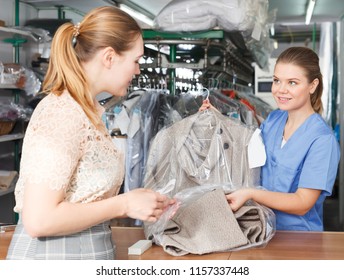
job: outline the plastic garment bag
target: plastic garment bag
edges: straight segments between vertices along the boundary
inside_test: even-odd
[[[264,24],[264,17],[267,12],[266,6],[267,0],[247,0],[243,1],[235,0],[219,0],[215,1],[201,0],[174,0],[170,2],[162,9],[154,20],[154,28],[158,30],[171,31],[185,31],[183,32],[206,30],[212,29],[217,26],[227,31],[233,31],[252,30],[255,23],[258,22]]]
[[[142,95],[142,96],[130,112],[130,122],[128,130],[126,162],[126,171],[124,185],[124,191],[127,192],[131,190],[142,186],[144,170],[147,159],[150,142],[151,138],[157,134],[159,109],[158,103],[159,99],[159,93],[152,91],[148,91]]]
[[[268,208],[251,201],[246,202],[242,207],[235,212],[232,211],[225,197],[225,193],[231,192],[232,186],[228,185],[205,185],[195,188],[185,189],[175,195],[176,203],[169,208],[155,224],[145,224],[145,234],[148,239],[152,239],[155,243],[163,247],[164,251],[175,256],[181,256],[189,253],[198,254],[203,254],[215,252],[240,250],[255,247],[264,247],[271,239],[275,235],[276,224],[274,212]]]
[[[243,249],[248,247],[265,245],[273,235],[275,227],[274,214],[271,210],[251,202],[241,210],[246,221],[240,223],[228,204],[225,198],[224,194],[236,189],[246,187],[259,187],[260,173],[260,167],[250,168],[248,157],[248,145],[256,127],[247,126],[238,121],[223,115],[215,109],[210,109],[190,116],[158,132],[151,144],[147,162],[144,183],[145,188],[150,188],[168,196],[176,198],[177,203],[168,209],[160,220],[153,224],[145,223],[144,228],[146,237],[154,240],[154,242],[164,247],[165,251],[173,255],[181,255],[189,253],[200,254],[219,251]],[[257,216],[259,225],[248,226],[250,220],[246,218],[253,214]],[[213,193],[214,189],[220,189],[220,192]],[[216,233],[219,240],[213,240]]]
[[[322,101],[324,110],[322,115],[325,120],[329,125],[333,127],[336,124],[332,123],[333,119],[333,105],[332,103],[336,96],[332,96],[336,93],[334,92],[332,87],[333,85],[333,68],[334,64],[333,57],[333,52],[329,51],[334,49],[333,46],[333,23],[329,22],[321,23],[321,34],[319,50],[319,60],[320,68],[322,72],[323,80],[323,88]]]
[[[255,131],[255,127],[245,125],[238,121],[223,115],[215,109],[211,109],[204,112],[199,112],[183,119],[164,129],[159,131],[152,141],[149,151],[144,179],[144,184],[145,188],[149,188],[171,196],[184,189],[205,184],[224,184],[228,183],[236,187],[251,186],[255,186],[259,185],[260,175],[260,168],[249,168],[247,147],[251,137]]]

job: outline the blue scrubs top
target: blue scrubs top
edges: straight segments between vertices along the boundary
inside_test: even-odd
[[[276,230],[323,231],[323,203],[326,197],[331,195],[337,172],[340,156],[340,148],[333,132],[320,115],[316,113],[312,114],[294,133],[282,148],[281,146],[284,128],[288,117],[288,112],[280,110],[275,110],[269,114],[266,120],[262,123],[261,128],[267,156],[267,160],[261,171],[261,184],[265,189],[278,192],[293,193],[299,188],[306,188],[322,190],[321,194],[313,207],[303,216],[289,214],[279,211],[274,211],[276,215]]]

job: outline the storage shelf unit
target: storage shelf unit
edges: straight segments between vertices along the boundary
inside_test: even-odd
[[[1,193],[0,194],[0,203],[1,207],[0,218],[0,223],[11,224],[15,224],[18,220],[18,216],[13,210],[15,203],[14,191],[14,187],[13,187]],[[13,37],[3,39],[2,42],[11,44],[13,48],[13,62],[19,64],[20,52],[20,47],[28,41],[26,37],[30,34],[22,34],[20,30],[12,29],[4,27],[1,27],[0,32],[7,35],[9,34]],[[24,137],[24,133],[10,133],[12,134],[4,135],[0,136],[0,143],[12,141],[14,144],[14,170],[19,171],[20,161],[20,143]],[[3,91],[9,90],[13,93],[14,103],[19,103],[20,96],[23,90],[14,85],[0,84],[0,90]],[[19,26],[19,0],[14,0],[15,12],[15,26]]]

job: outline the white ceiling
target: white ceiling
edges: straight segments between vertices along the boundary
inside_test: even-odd
[[[311,40],[314,33],[317,41],[319,40],[320,34],[320,23],[325,22],[336,22],[342,19],[344,15],[344,0],[316,0],[314,11],[309,25],[305,25],[305,15],[307,8],[308,0],[269,0],[269,10],[277,9],[277,13],[275,26],[276,34],[274,38],[280,42],[300,41]]]
[[[271,10],[277,8],[277,23],[292,22],[297,22],[304,23],[308,0],[269,0],[269,9]],[[312,18],[312,22],[316,22],[337,21],[344,15],[344,0],[316,0],[316,2]]]

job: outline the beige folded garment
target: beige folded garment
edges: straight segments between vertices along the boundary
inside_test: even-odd
[[[249,241],[249,244],[262,243],[266,238],[266,220],[263,208],[256,203],[252,202],[255,205],[244,205],[235,212],[234,211],[234,215],[242,231]]]
[[[168,222],[163,234],[162,243],[165,252],[175,256],[181,256],[189,253],[196,254],[202,254],[225,251],[236,250],[260,244],[266,239],[266,220],[262,206],[255,203],[243,205],[238,211],[233,213],[225,197],[224,190],[218,189],[208,192],[198,199],[178,210],[174,216]]]
[[[18,174],[17,171],[4,171],[0,170],[0,190],[4,191],[5,190],[9,189],[15,181],[17,177]]]
[[[225,251],[242,246],[246,245],[249,241],[242,231],[225,197],[223,190],[218,189],[209,192],[180,211],[169,221],[164,231],[162,245],[165,252],[175,256],[181,256],[189,253],[196,254],[204,254],[214,252]]]

